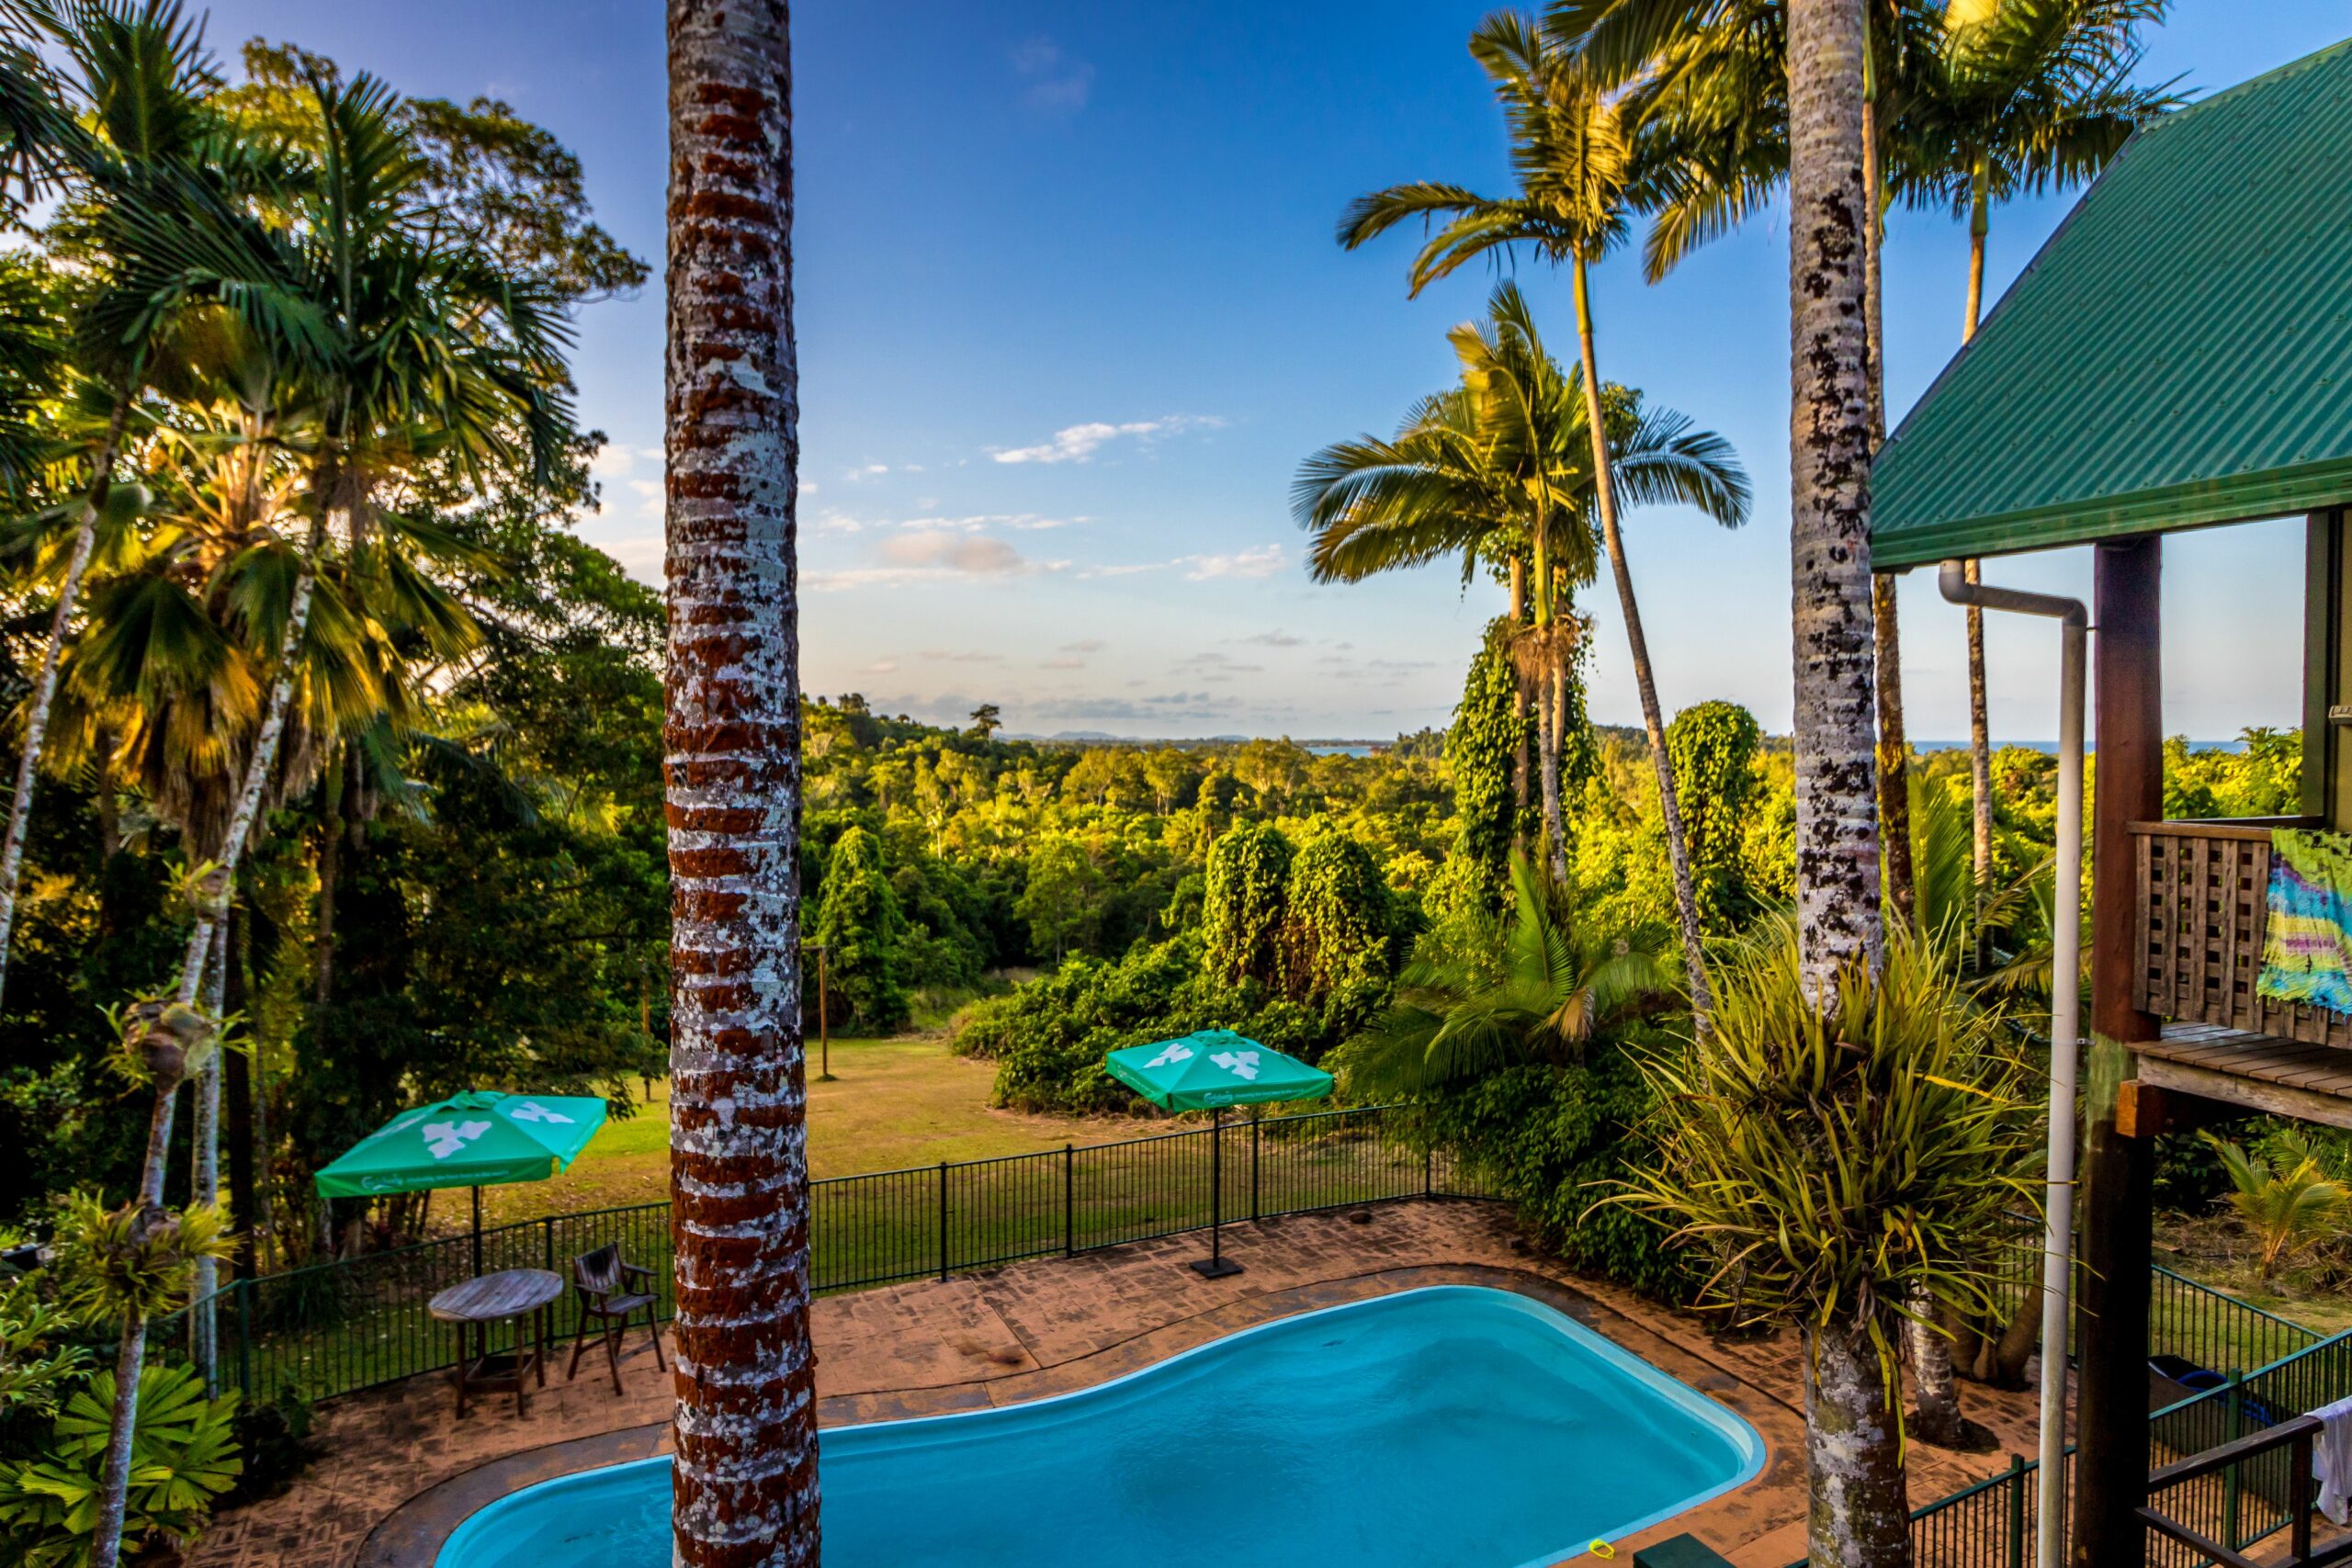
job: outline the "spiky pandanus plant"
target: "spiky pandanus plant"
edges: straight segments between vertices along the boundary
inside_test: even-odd
[[[1790,926],[1776,923],[1737,958],[1719,963],[1715,1025],[1706,1048],[1650,1055],[1641,1066],[1656,1100],[1657,1164],[1608,1201],[1628,1204],[1712,1260],[1702,1300],[1736,1324],[1794,1327],[1804,1338],[1811,1561],[1883,1565],[1909,1561],[1900,1395],[1901,1331],[1925,1301],[1952,1311],[1986,1310],[1998,1280],[1981,1267],[2018,1206],[2036,1204],[2037,1133],[2023,1066],[2004,1052],[1996,1019],[1968,1002],[1949,963],[1899,927],[1890,934],[1878,976],[1858,957],[1838,967],[1821,990]]]

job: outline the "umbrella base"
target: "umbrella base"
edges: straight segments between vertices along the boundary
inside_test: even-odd
[[[1229,1259],[1216,1258],[1208,1259],[1195,1260],[1187,1266],[1207,1279],[1219,1279],[1244,1272],[1243,1266]]]

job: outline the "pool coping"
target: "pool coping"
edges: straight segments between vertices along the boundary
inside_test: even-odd
[[[820,1398],[820,1425],[835,1427],[1032,1403],[1105,1384],[1234,1334],[1304,1314],[1441,1285],[1486,1285],[1550,1307],[1638,1361],[1744,1419],[1763,1443],[1762,1462],[1744,1479],[1630,1533],[1615,1544],[1627,1552],[1669,1533],[1704,1529],[1704,1516],[1760,1487],[1787,1489],[1789,1461],[1802,1462],[1801,1416],[1792,1406],[1730,1366],[1662,1335],[1556,1279],[1528,1270],[1472,1264],[1437,1264],[1374,1270],[1226,1303],[1102,1346],[1089,1354],[1025,1371],[939,1387],[870,1391]],[[418,1492],[377,1523],[362,1542],[352,1568],[430,1568],[451,1534],[477,1510],[529,1484],[669,1453],[670,1426],[665,1421],[552,1443],[483,1462]],[[1789,1520],[1771,1517],[1738,1531],[1743,1541],[1779,1528]],[[1799,1483],[1791,1517],[1803,1515],[1803,1487]]]

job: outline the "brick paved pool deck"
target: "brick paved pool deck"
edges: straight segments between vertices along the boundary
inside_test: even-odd
[[[1204,1237],[1187,1235],[1007,1267],[989,1273],[826,1297],[814,1308],[820,1422],[831,1426],[1007,1404],[1092,1385],[1255,1323],[1433,1283],[1471,1283],[1510,1289],[1548,1303],[1745,1416],[1766,1439],[1768,1462],[1757,1480],[1618,1545],[1623,1549],[1689,1530],[1745,1568],[1778,1568],[1803,1554],[1804,1498],[1799,1348],[1793,1337],[1717,1341],[1701,1320],[1572,1273],[1527,1245],[1498,1205],[1438,1199],[1228,1226],[1224,1248],[1246,1271],[1212,1281],[1182,1266],[1204,1249]],[[316,1433],[324,1453],[285,1495],[221,1515],[188,1558],[190,1568],[426,1568],[448,1528],[481,1504],[531,1481],[666,1450],[671,1385],[642,1352],[623,1365],[624,1393],[616,1396],[600,1357],[583,1360],[577,1382],[564,1382],[560,1358],[521,1421],[509,1396],[483,1399],[459,1422],[446,1376],[433,1374],[322,1405]],[[1909,1492],[1920,1503],[2006,1467],[2007,1452],[2033,1450],[2033,1396],[1962,1386],[1967,1413],[1999,1438],[1997,1452],[1967,1455],[1912,1445]]]

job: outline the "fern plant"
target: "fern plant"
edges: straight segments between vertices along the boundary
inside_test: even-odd
[[[238,1395],[207,1399],[199,1377],[187,1366],[149,1366],[140,1375],[124,1530],[126,1542],[161,1537],[185,1544],[203,1528],[215,1499],[232,1488],[243,1468],[232,1427]],[[0,1539],[28,1568],[62,1568],[86,1559],[101,1501],[103,1468],[115,1393],[114,1373],[102,1371],[67,1400],[56,1417],[47,1453],[0,1472]]]
[[[2215,1151],[2233,1188],[2227,1201],[2244,1222],[2256,1245],[2260,1280],[2267,1286],[2288,1262],[2340,1232],[2348,1197],[2346,1187],[2326,1176],[2316,1155],[2301,1133],[2287,1129],[2272,1140],[2281,1157],[2275,1162],[2207,1132],[2200,1135]]]

